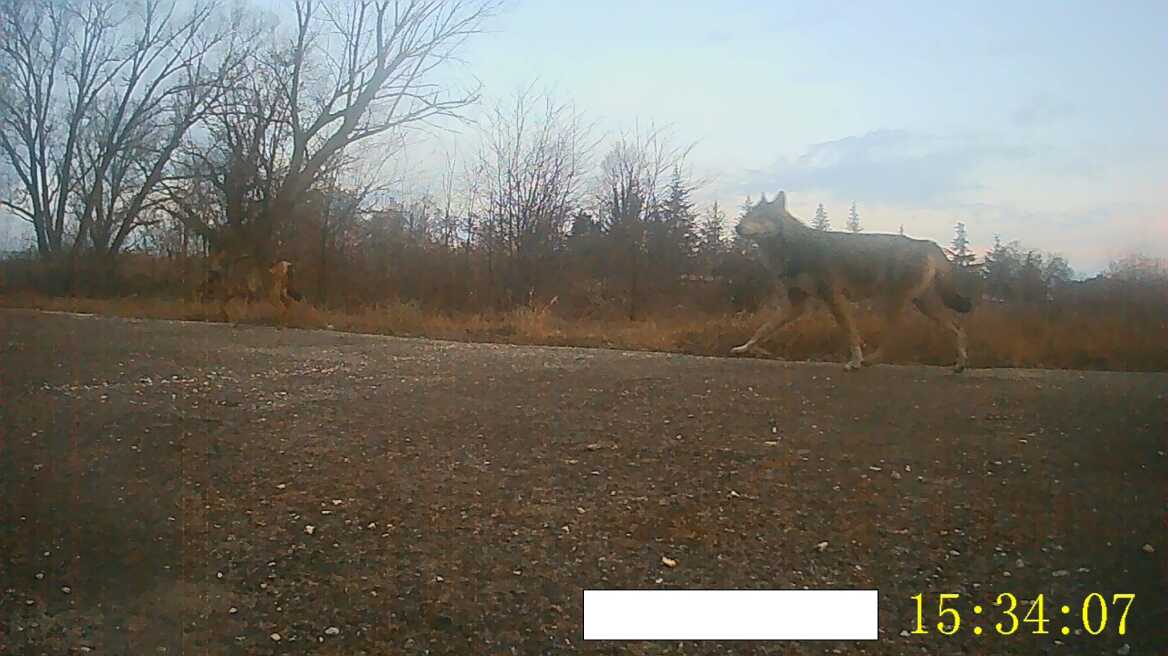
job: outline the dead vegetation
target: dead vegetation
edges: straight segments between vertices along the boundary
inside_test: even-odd
[[[636,321],[621,317],[571,317],[557,311],[557,305],[535,304],[498,312],[445,312],[425,308],[417,302],[393,302],[345,310],[316,308],[304,302],[293,302],[286,312],[269,304],[234,300],[229,307],[230,318],[241,323],[467,341],[648,350],[724,357],[731,347],[747,339],[773,308],[753,313],[698,314],[690,312],[658,313]],[[1168,369],[1168,322],[1135,312],[1094,313],[1090,307],[1028,306],[1017,304],[985,303],[967,317],[971,367],[1022,367],[1154,371]],[[0,294],[0,306],[171,320],[221,321],[219,304],[151,297],[89,298],[52,297],[34,293]],[[838,360],[844,352],[843,337],[826,311],[819,309],[792,325],[766,346],[780,357],[795,360]],[[913,316],[902,324],[903,335],[887,350],[889,363],[946,364],[951,355],[947,336],[922,318]],[[879,342],[883,325],[861,310],[857,322],[867,342]]]

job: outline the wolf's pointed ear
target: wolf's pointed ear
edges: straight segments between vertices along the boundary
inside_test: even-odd
[[[761,194],[760,200],[760,204],[768,204],[768,200],[767,200],[765,192]]]
[[[782,209],[786,209],[786,199],[784,191],[780,190],[776,196],[774,202]]]

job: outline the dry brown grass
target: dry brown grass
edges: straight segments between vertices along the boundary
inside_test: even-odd
[[[426,310],[411,302],[366,307],[352,312],[322,310],[297,302],[285,314],[270,305],[233,302],[228,314],[237,322],[307,328],[326,328],[352,332],[519,344],[585,346],[675,352],[721,356],[748,338],[766,314],[703,316],[659,316],[637,321],[610,319],[570,319],[558,315],[548,306],[523,307],[509,312],[489,314],[446,314]],[[1168,370],[1168,322],[1063,308],[992,305],[979,306],[967,319],[971,367],[1028,367],[1131,370]],[[219,305],[191,301],[133,297],[113,299],[61,298],[30,294],[0,295],[0,306],[33,308],[118,316],[205,321],[221,321]],[[793,324],[767,347],[784,358],[800,360],[840,360],[844,354],[842,335],[829,315],[821,310]],[[950,337],[922,317],[912,316],[902,323],[902,333],[888,352],[888,362],[948,364],[955,358]],[[882,327],[876,318],[860,312],[859,325],[862,333],[873,344],[880,339]]]

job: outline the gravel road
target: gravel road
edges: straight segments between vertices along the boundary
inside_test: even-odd
[[[0,314],[0,654],[551,654],[555,653],[656,654],[772,653],[777,654],[1166,654],[1168,644],[1168,374],[975,369],[958,376],[941,367],[880,366],[846,374],[842,366],[620,351],[456,343],[326,332],[2,310]],[[880,591],[880,641],[852,643],[607,643],[582,641],[582,589],[875,588]],[[1012,636],[996,635],[994,598],[1005,591],[1024,601],[1045,595],[1049,634],[1033,636],[1030,622]],[[1077,616],[1086,595],[1104,594],[1111,614],[1103,635],[1086,635]],[[959,593],[962,629],[948,638],[935,630],[937,595]],[[1137,594],[1122,637],[1113,593]],[[925,594],[929,635],[914,635],[917,593]]]

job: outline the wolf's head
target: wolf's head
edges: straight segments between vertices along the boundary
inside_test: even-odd
[[[773,201],[768,201],[764,194],[760,201],[744,214],[735,228],[736,233],[741,237],[754,240],[759,240],[767,237],[780,236],[790,230],[804,227],[802,223],[787,211],[785,193],[781,190]]]
[[[274,275],[281,279],[286,279],[289,271],[292,267],[291,263],[285,260],[282,260],[275,263],[269,270]]]

